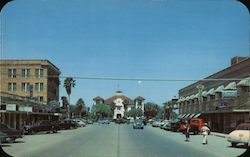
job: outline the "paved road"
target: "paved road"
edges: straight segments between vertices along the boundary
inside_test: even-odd
[[[61,131],[55,134],[39,134],[26,136],[17,143],[3,145],[3,149],[10,154],[17,157],[201,157],[235,157],[243,153],[246,149],[242,148],[232,148],[228,142],[224,138],[213,136],[209,136],[209,141],[208,145],[201,145],[202,139],[201,135],[191,136],[191,142],[184,142],[184,136],[180,133],[169,132],[148,126],[143,130],[133,130],[131,125],[120,125],[116,124],[104,125],[95,124],[86,127],[73,130],[67,130]]]

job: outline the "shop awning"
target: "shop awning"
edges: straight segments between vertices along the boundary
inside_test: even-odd
[[[226,90],[236,90],[237,89],[236,86],[236,82],[231,82],[223,89]]]
[[[242,80],[238,83],[237,82],[237,86],[248,86],[249,88],[250,84],[250,77],[246,78]]]
[[[188,119],[189,118],[192,118],[197,114],[193,114],[189,115]]]
[[[194,98],[198,98],[199,97],[199,93],[198,93],[194,95]]]
[[[216,92],[222,92],[224,89],[224,85],[222,85],[218,87],[217,88],[215,91]]]
[[[187,114],[187,115],[182,118],[185,118],[189,117],[189,115],[191,114]]]
[[[188,95],[185,99],[185,101],[188,101],[190,98]]]
[[[193,95],[195,94],[191,95],[189,99],[191,100],[194,99],[195,95]]]
[[[215,95],[215,89],[213,88],[211,89],[207,92],[207,95]]]
[[[201,114],[202,113],[199,113],[197,114],[192,118],[198,118]]]
[[[181,118],[182,116],[183,115],[178,115],[177,119],[178,118]]]
[[[207,91],[203,91],[202,94],[202,96],[205,96],[203,97],[207,96]]]
[[[184,118],[186,115],[187,114],[183,114],[181,118]]]

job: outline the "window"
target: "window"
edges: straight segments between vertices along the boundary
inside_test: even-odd
[[[8,83],[8,91],[13,91],[11,92],[16,91],[16,83]]]
[[[40,92],[44,90],[44,84],[42,83],[35,83],[35,88],[36,92]]]
[[[21,86],[21,90],[25,92],[30,91],[30,83],[22,83]]]
[[[15,78],[16,78],[16,69],[8,69],[8,77]]]
[[[26,78],[30,76],[30,69],[22,69],[22,77],[25,77]]]
[[[39,99],[39,101],[42,101],[40,102],[44,101],[43,98],[43,96],[40,96]]]
[[[35,76],[41,78],[39,77],[43,77],[44,71],[43,69],[35,69]]]

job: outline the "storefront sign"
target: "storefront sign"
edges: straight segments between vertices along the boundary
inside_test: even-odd
[[[20,106],[19,109],[19,111],[30,112],[32,112],[32,107],[22,106]]]
[[[6,106],[6,110],[9,111],[16,111],[16,104],[7,104]]]
[[[222,98],[228,98],[237,97],[237,91],[235,90],[228,90],[226,91],[222,91]]]

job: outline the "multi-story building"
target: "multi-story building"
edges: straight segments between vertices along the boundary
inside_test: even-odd
[[[26,97],[33,97],[37,99],[42,102],[48,103],[53,100],[57,100],[58,102],[59,96],[59,80],[60,70],[48,60],[0,60],[0,65],[1,81],[0,92],[4,92],[6,93],[13,94]]]
[[[114,107],[113,112],[113,119],[121,118],[124,117],[125,110],[126,111],[128,111],[132,109],[133,108],[138,108],[142,110],[144,113],[144,98],[140,96],[137,97],[133,100],[128,97],[124,95],[122,91],[116,91],[116,94],[113,96],[105,100],[99,96],[98,96],[93,99],[94,101],[94,105],[98,104],[102,104],[103,103]]]
[[[233,130],[238,124],[243,122],[250,121],[250,57],[235,57],[231,59],[231,66],[230,66],[203,79],[179,90],[179,118],[187,118],[200,117],[204,119],[210,126],[213,132],[215,131],[227,133]]]
[[[60,70],[48,60],[0,60],[0,87],[1,99],[0,104],[1,122],[15,128],[19,128],[23,125],[39,119],[47,119],[52,118],[55,114],[48,113],[50,109],[48,108],[52,105],[58,104],[59,96],[59,80]]]

